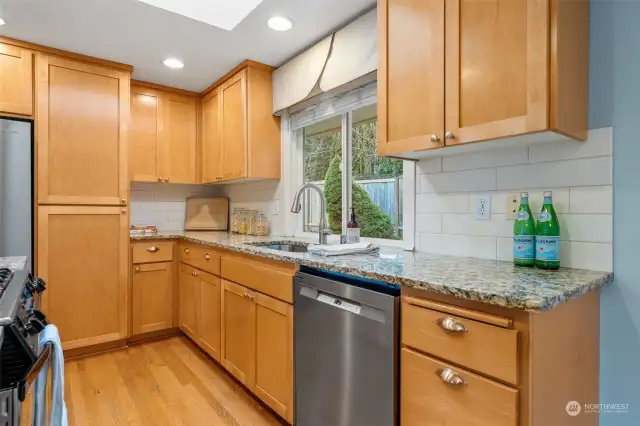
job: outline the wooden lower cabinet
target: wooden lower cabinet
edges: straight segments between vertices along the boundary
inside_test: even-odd
[[[163,262],[161,263],[154,263],[134,265],[132,284],[132,334],[134,335],[169,329],[173,327],[173,262]]]
[[[224,367],[251,390],[255,382],[256,346],[255,342],[256,324],[255,318],[256,314],[255,293],[244,287],[222,279],[223,286],[222,321],[222,347],[221,362]]]
[[[221,310],[222,286],[220,278],[210,274],[202,272],[200,278],[199,315],[198,338],[199,345],[212,357],[219,362],[221,361]]]
[[[128,217],[126,210],[119,207],[76,206],[39,206],[38,211],[38,230],[37,239],[38,257],[36,273],[48,283],[47,290],[43,295],[42,307],[49,320],[58,327],[64,350],[72,349],[125,339],[128,333],[128,314],[129,310],[128,295],[129,243]]]
[[[179,328],[196,342],[198,338],[198,307],[200,294],[199,287],[199,276],[201,272],[185,264],[180,264],[179,281]]]
[[[401,426],[471,425],[518,426],[518,390],[442,362],[403,347],[401,357]],[[448,384],[438,376],[446,373],[455,380],[462,380],[457,384]]]
[[[255,296],[256,314],[256,340],[255,385],[253,390],[256,395],[277,413],[290,422],[293,422],[293,306],[257,292]]]

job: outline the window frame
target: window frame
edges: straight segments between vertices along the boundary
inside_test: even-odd
[[[369,85],[330,100],[307,110],[299,112],[285,118],[290,144],[290,161],[289,186],[294,191],[304,183],[304,128],[312,124],[337,116],[342,116],[342,196],[342,233],[346,234],[346,225],[349,219],[349,208],[352,202],[352,145],[353,111],[377,103],[376,89],[375,85]],[[361,237],[361,241],[386,246],[399,247],[405,250],[414,250],[415,244],[415,182],[416,178],[414,161],[404,160],[403,165],[403,181],[402,185],[403,197],[402,219],[403,229],[403,240],[396,240],[377,238]],[[304,232],[305,210],[298,214],[290,214],[288,218],[294,222],[288,226],[289,232],[296,237],[313,239],[318,237],[318,232]],[[340,243],[340,235],[330,235],[327,243],[334,244]],[[304,194],[303,202],[308,203],[308,195]]]

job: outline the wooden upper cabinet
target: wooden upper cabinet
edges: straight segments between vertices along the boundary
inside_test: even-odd
[[[129,145],[129,173],[132,180],[142,182],[155,182],[159,180],[158,165],[159,132],[162,127],[162,117],[160,113],[162,105],[158,92],[154,90],[132,85],[131,90],[131,119]]]
[[[254,393],[271,408],[293,425],[293,317],[294,313],[293,306],[278,300],[259,293],[255,293],[256,315],[256,368]]]
[[[220,181],[222,177],[221,165],[222,141],[222,107],[221,102],[220,89],[216,88],[204,97],[202,104],[202,183],[210,183]]]
[[[163,98],[163,124],[160,148],[158,153],[160,174],[165,182],[180,183],[196,183],[197,112],[197,98],[168,93]]]
[[[280,119],[272,114],[272,88],[271,75],[273,68],[249,61],[241,67],[234,74],[218,83],[205,95],[203,102],[202,150],[203,164],[201,180],[206,183],[243,179],[255,179],[280,178],[281,163],[280,152]]]
[[[379,47],[378,88],[378,145],[380,155],[408,152],[438,148],[444,146],[444,109],[445,93],[444,89],[445,49],[444,41],[445,11],[445,3],[451,0],[380,0],[378,6]]]
[[[466,143],[546,130],[548,125],[549,77],[548,59],[549,55],[549,10],[548,1],[532,0],[494,0],[490,1],[455,0],[447,1],[446,22],[446,131],[450,132],[447,144]]]
[[[173,327],[173,270],[173,262],[162,262],[160,263],[153,263],[134,265],[132,284],[132,334],[139,334],[169,329]]]
[[[117,205],[126,203],[128,194],[126,142],[127,138],[130,106],[130,73],[62,58],[37,54],[37,109],[36,132],[38,144],[38,203],[45,204]]]
[[[64,350],[110,342],[126,338],[128,333],[128,314],[129,310],[128,295],[129,247],[128,216],[125,210],[119,207],[95,206],[39,206],[38,211],[38,224],[37,243],[38,255],[37,272],[48,284],[42,303],[43,310],[49,319],[59,328]]]
[[[222,85],[221,91],[222,95],[223,139],[221,160],[222,166],[222,176],[223,180],[231,180],[246,177],[247,173],[247,85],[246,70],[243,70]]]
[[[0,43],[0,114],[5,113],[28,116],[33,116],[33,52],[23,48],[3,43]]]
[[[581,140],[586,139],[588,126],[588,93],[589,1],[583,0],[381,0],[378,7],[380,40],[379,51],[378,90],[379,149],[380,155],[393,155],[406,158],[419,158],[431,155],[446,155],[447,150],[433,154],[426,151],[432,148],[508,138],[517,138],[526,144],[524,136],[545,132],[534,137],[541,140],[557,140],[566,137]]]

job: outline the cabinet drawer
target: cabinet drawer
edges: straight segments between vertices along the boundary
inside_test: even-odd
[[[517,384],[518,331],[504,328],[430,309],[410,303],[405,299],[402,308],[402,343],[406,345],[493,377]],[[445,329],[446,324],[438,325],[444,320],[464,328],[459,331],[449,331]]]
[[[509,387],[477,375],[404,348],[401,355],[401,426],[443,425],[471,425],[518,426],[518,390]],[[463,383],[455,384],[446,382],[441,376],[448,377],[452,383],[462,379]]]
[[[197,268],[215,275],[220,275],[220,254],[205,246],[191,245],[180,245],[180,261]]]
[[[151,242],[137,243],[133,244],[133,256],[132,254],[133,263],[141,263],[162,262],[173,261],[173,243],[166,241],[149,241]]]
[[[296,265],[283,262],[273,261],[252,256],[240,255],[225,255],[222,256],[221,265],[221,276],[226,279],[245,286],[289,303],[293,303],[293,276],[297,269]]]

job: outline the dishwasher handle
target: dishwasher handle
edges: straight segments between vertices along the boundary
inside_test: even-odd
[[[362,303],[358,301],[339,296],[325,291],[319,290],[315,287],[300,283],[300,289],[299,294],[304,297],[333,308],[342,310],[351,314],[361,316],[380,323],[386,324],[385,312],[379,308]]]

